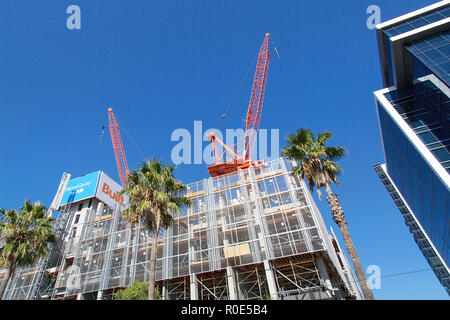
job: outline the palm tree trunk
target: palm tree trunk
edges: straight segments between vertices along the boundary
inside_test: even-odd
[[[154,234],[152,240],[151,255],[150,259],[149,278],[148,301],[149,300],[154,300],[155,284],[155,280],[156,260],[157,246],[158,232],[154,232]]]
[[[0,287],[0,300],[2,300],[4,293],[6,289],[7,285],[14,274],[15,272],[15,262],[11,262],[8,267],[8,269],[6,275],[6,276]]]
[[[362,291],[366,300],[374,300],[373,294],[371,290],[368,286],[366,276],[364,270],[361,265],[358,255],[353,243],[347,224],[345,220],[344,213],[341,205],[339,201],[338,195],[334,194],[330,192],[327,198],[328,203],[332,212],[333,219],[339,227],[346,246],[348,252],[355,270],[357,276],[359,280]]]

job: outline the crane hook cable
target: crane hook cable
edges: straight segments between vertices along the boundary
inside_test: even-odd
[[[241,80],[241,81],[234,93],[229,103],[226,108],[225,112],[224,113],[221,117],[225,119],[226,115],[230,108],[233,102],[244,83],[247,78],[250,71],[259,53],[260,52],[257,52],[250,65],[247,71]]]
[[[276,46],[275,42],[271,39],[272,44],[279,59],[281,60],[281,58],[277,49]]]
[[[129,133],[125,127],[120,121],[118,117],[116,116],[117,121],[121,127],[122,127],[129,138],[132,142],[137,151],[139,152],[142,157],[144,161],[146,161],[146,157],[145,156],[141,150],[137,145],[134,140]]]
[[[99,147],[101,145],[102,139],[104,135],[104,131],[105,127],[106,126],[102,125],[101,138],[100,136]]]

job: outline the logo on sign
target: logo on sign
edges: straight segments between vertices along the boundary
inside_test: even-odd
[[[107,183],[104,183],[102,188],[102,192],[108,195],[109,195],[109,197],[117,202],[122,203],[123,201],[123,196],[121,196],[119,192],[113,192]]]
[[[75,191],[71,193],[76,193],[83,192],[84,188],[81,187],[89,186],[91,183],[91,181],[89,181],[85,183],[80,183],[75,186],[69,187],[65,190],[68,191],[70,191],[74,189],[79,189],[77,190],[73,190]]]

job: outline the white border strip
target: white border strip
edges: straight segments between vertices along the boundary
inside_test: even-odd
[[[431,29],[433,29],[446,24],[450,23],[450,17],[448,17],[437,21],[418,28],[405,32],[395,36],[389,38],[393,42],[394,42],[420,34]]]
[[[376,94],[375,93],[377,92],[374,92],[374,100],[377,112],[377,116],[379,129],[381,140],[383,148],[382,147],[383,151],[384,159],[386,159],[386,154],[384,146],[384,138],[382,132],[383,132],[381,124],[379,112],[378,107],[378,102]],[[395,86],[391,86],[391,87],[385,89],[381,89],[384,90],[382,91],[389,90],[385,92],[389,92],[392,91],[396,89]],[[381,91],[380,89],[379,91]]]
[[[437,77],[433,74],[431,74],[415,79],[414,84],[421,82],[431,81],[434,85],[450,98],[450,89]]]
[[[437,3],[428,6],[409,13],[393,19],[387,21],[376,25],[376,29],[383,29],[405,21],[410,20],[418,16],[425,14],[441,7],[443,7],[449,4],[450,4],[450,0],[444,0]]]
[[[392,119],[396,123],[406,136],[411,142],[416,149],[424,158],[448,189],[450,189],[450,176],[447,172],[431,152],[425,145],[422,141],[414,132],[406,122],[399,114],[392,105],[387,99],[384,94],[393,90],[390,88],[386,88],[381,90],[374,92],[375,97],[380,103]]]

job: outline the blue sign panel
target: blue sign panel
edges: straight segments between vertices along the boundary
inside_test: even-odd
[[[60,205],[74,202],[95,196],[96,191],[99,178],[101,172],[99,171],[93,173],[85,175],[81,177],[76,178],[69,181],[61,201]]]

